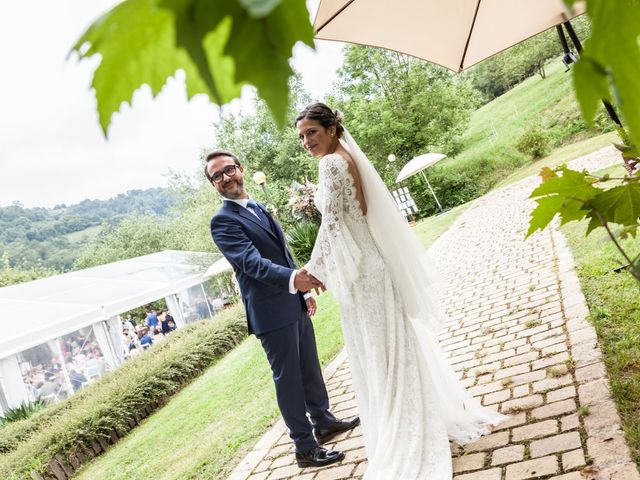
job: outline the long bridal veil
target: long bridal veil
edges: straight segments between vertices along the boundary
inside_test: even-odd
[[[467,393],[459,381],[434,336],[442,326],[444,318],[438,303],[438,298],[443,286],[434,264],[429,260],[428,255],[404,219],[388,189],[371,163],[345,128],[343,145],[350,153],[358,170],[367,206],[367,221],[369,229],[390,273],[392,280],[418,339],[422,357],[431,378],[431,384],[446,425],[449,438],[461,444],[467,443],[489,432],[488,426],[501,423],[506,417],[488,408],[483,407]]]
[[[389,269],[393,282],[402,298],[404,307],[408,316],[419,321],[435,333],[442,327],[443,319],[437,300],[438,293],[442,287],[442,283],[433,264],[429,259],[425,250],[407,224],[388,189],[369,160],[345,128],[344,137],[347,149],[351,154],[359,173],[367,206],[367,219],[370,231]]]

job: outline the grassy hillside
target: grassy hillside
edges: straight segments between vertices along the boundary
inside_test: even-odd
[[[102,225],[96,225],[85,229],[67,234],[65,236],[68,241],[72,243],[82,243],[87,242],[94,238],[99,234],[102,229]]]
[[[59,271],[67,271],[71,269],[83,244],[98,235],[104,224],[114,226],[119,224],[126,216],[147,214],[166,215],[176,202],[175,196],[171,191],[161,188],[152,188],[144,190],[132,190],[106,200],[85,200],[73,205],[58,205],[53,208],[26,208],[19,204],[4,207],[0,207],[0,258],[5,257],[11,267],[21,269],[43,268]]]
[[[454,159],[445,160],[443,164],[449,162],[462,163],[475,160],[497,147],[505,147],[513,145],[524,132],[539,124],[549,133],[552,146],[556,147],[594,136],[595,132],[587,129],[580,116],[579,108],[573,92],[571,76],[570,72],[565,72],[564,65],[558,60],[552,60],[546,68],[547,78],[543,79],[537,75],[532,76],[508,92],[477,110],[472,116],[468,130],[464,138],[464,150]],[[612,128],[601,115],[598,120],[603,128]]]
[[[457,156],[445,159],[428,170],[429,178],[438,197],[447,209],[466,203],[486,193],[519,169],[529,166],[537,160],[530,150],[520,151],[517,146],[525,134],[534,135],[533,144],[549,152],[555,149],[597,136],[612,129],[613,125],[602,111],[597,115],[595,129],[589,129],[581,118],[578,105],[574,97],[570,73],[564,73],[564,66],[556,59],[547,65],[547,78],[543,79],[536,75],[529,78],[505,94],[480,108],[473,114],[467,131],[463,139],[463,149]],[[424,215],[431,215],[437,212],[435,203],[417,175],[409,185]],[[606,145],[610,141],[608,137],[595,142],[594,147]],[[538,170],[536,166],[527,171],[533,173]],[[569,151],[566,158],[577,152]]]

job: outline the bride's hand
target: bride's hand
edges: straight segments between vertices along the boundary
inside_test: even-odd
[[[326,288],[323,283],[310,273],[308,272],[307,267],[306,265],[300,270],[306,273],[309,277],[317,282],[317,284],[312,287],[313,291],[318,295],[321,293],[326,291]]]

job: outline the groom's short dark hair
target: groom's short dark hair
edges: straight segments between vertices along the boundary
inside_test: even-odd
[[[238,158],[235,154],[230,151],[222,149],[218,149],[212,151],[208,153],[205,159],[204,173],[206,178],[210,180],[207,170],[208,163],[215,158],[221,156],[226,156],[231,157],[236,165],[240,166],[241,164]]]

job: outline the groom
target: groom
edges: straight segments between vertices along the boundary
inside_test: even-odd
[[[296,459],[299,467],[324,466],[340,461],[346,456],[343,452],[330,451],[319,446],[342,432],[352,429],[359,424],[358,416],[342,422],[329,411],[329,401],[318,358],[312,322],[309,316],[315,314],[316,304],[308,290],[322,287],[322,283],[304,270],[297,270],[291,254],[287,248],[282,230],[265,209],[250,199],[244,188],[244,171],[237,157],[229,151],[215,150],[206,157],[205,176],[224,199],[223,206],[211,219],[211,232],[215,243],[234,269],[246,310],[249,331],[260,340],[272,369],[278,405],[296,448]]]

